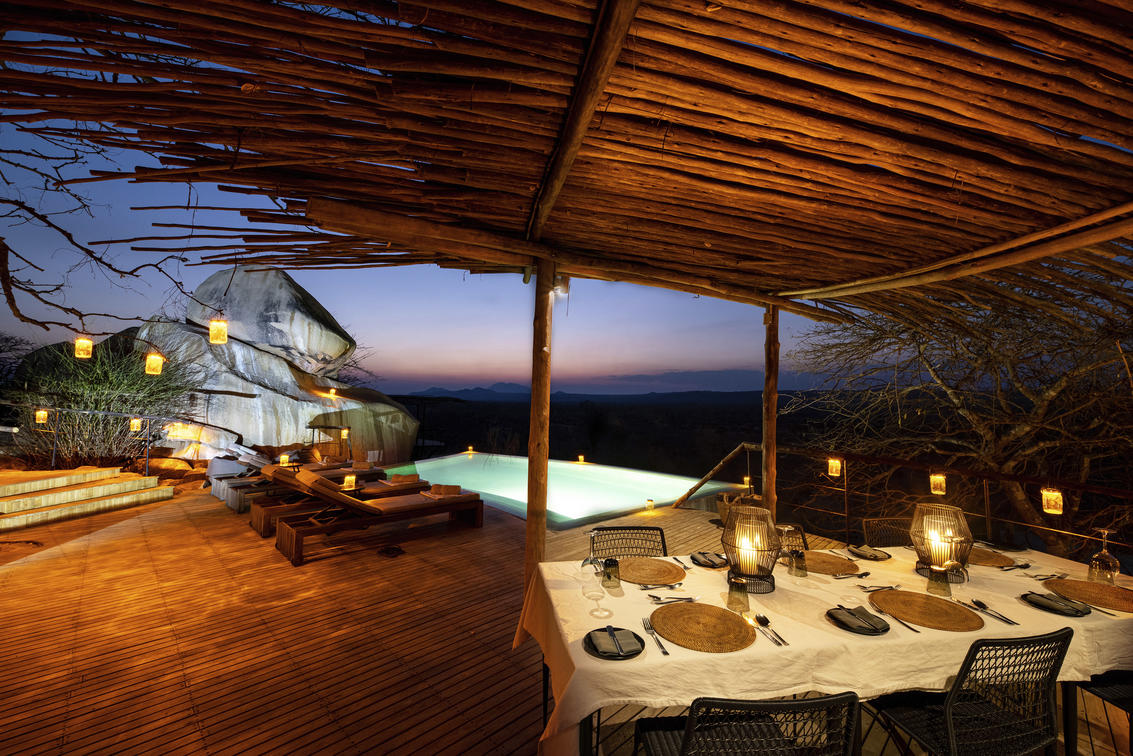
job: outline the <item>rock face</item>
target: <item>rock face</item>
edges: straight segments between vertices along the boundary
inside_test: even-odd
[[[312,296],[281,271],[237,268],[212,275],[196,290],[186,323],[150,322],[138,329],[138,344],[157,346],[168,360],[189,361],[204,368],[207,374],[193,401],[197,423],[168,428],[166,434],[175,456],[203,460],[224,453],[233,442],[274,451],[315,442],[324,453],[385,464],[409,460],[419,424],[404,408],[380,392],[347,386],[334,378],[356,346],[353,340]],[[219,309],[228,321],[229,341],[225,344],[209,344],[207,325]],[[341,428],[348,428],[348,439],[341,439]]]
[[[349,358],[357,345],[324,307],[286,273],[279,270],[238,266],[212,275],[197,288],[188,307],[187,320],[207,329],[210,320],[219,316],[227,319],[229,338],[253,345],[259,350],[274,354],[302,370],[316,375],[333,376]]]

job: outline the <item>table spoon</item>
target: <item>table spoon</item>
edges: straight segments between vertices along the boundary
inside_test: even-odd
[[[761,614],[756,614],[755,618],[761,627],[765,628],[778,639],[781,644],[785,646],[789,644],[776,630],[770,627],[770,622],[769,618]]]

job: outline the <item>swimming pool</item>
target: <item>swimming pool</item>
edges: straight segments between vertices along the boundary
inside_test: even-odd
[[[596,464],[550,460],[548,472],[548,525],[565,528],[580,522],[644,508],[650,498],[659,506],[670,504],[691,488],[698,480],[693,478]],[[526,514],[527,478],[527,457],[472,452],[434,458],[389,468],[387,473],[416,474],[434,484],[459,484],[465,489],[478,492],[485,503],[525,519]],[[717,491],[740,489],[736,484],[709,482],[697,492],[697,496],[713,494]]]

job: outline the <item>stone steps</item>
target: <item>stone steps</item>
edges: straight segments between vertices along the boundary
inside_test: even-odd
[[[131,473],[120,473],[120,468],[80,468],[75,470],[46,473],[42,472],[4,472],[0,478],[0,500],[0,532],[168,499],[175,494],[172,486],[159,486],[157,476],[143,476]]]

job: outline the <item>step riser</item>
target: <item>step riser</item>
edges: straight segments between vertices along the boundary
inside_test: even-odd
[[[158,482],[158,476],[134,478],[102,484],[96,482],[88,486],[55,491],[51,489],[37,492],[18,498],[0,502],[0,514],[10,514],[22,511],[75,502],[89,499],[106,497],[156,486]]]
[[[0,517],[0,532],[12,530],[117,509],[129,507],[173,498],[174,488],[167,486],[146,489],[115,496],[80,501],[70,505],[44,508]]]
[[[74,472],[57,476],[18,481],[0,485],[0,498],[89,482],[117,476],[121,473],[121,468],[98,468],[90,471]]]

